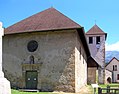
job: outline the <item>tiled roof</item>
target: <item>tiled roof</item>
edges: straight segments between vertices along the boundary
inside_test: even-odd
[[[88,32],[85,33],[87,34],[107,34],[102,30],[95,24]]]
[[[21,33],[26,32],[41,31],[51,30],[64,29],[81,28],[81,26],[73,21],[69,18],[64,15],[55,9],[54,8],[50,8],[48,9],[47,9],[41,12],[27,18],[9,27],[5,29],[5,34]]]

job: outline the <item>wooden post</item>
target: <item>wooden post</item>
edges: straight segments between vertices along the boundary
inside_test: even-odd
[[[99,86],[98,89],[98,94],[102,94],[102,90]]]
[[[91,84],[94,89],[94,94],[96,94],[96,88],[100,87],[96,84]]]
[[[107,94],[110,94],[110,87],[111,86],[107,85]]]

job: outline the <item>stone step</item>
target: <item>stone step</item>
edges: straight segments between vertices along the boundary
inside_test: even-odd
[[[39,90],[35,89],[19,89],[19,91],[24,92],[39,92]]]

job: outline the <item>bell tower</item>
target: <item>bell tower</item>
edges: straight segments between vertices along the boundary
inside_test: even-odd
[[[103,84],[104,82],[105,73],[104,69],[105,65],[105,43],[107,35],[108,34],[103,31],[95,24],[86,34],[87,40],[91,54],[91,55],[94,59],[100,66],[98,69],[98,83]]]

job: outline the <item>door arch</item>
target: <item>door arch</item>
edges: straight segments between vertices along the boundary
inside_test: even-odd
[[[107,80],[108,83],[111,83],[112,82],[110,77],[108,77]]]

